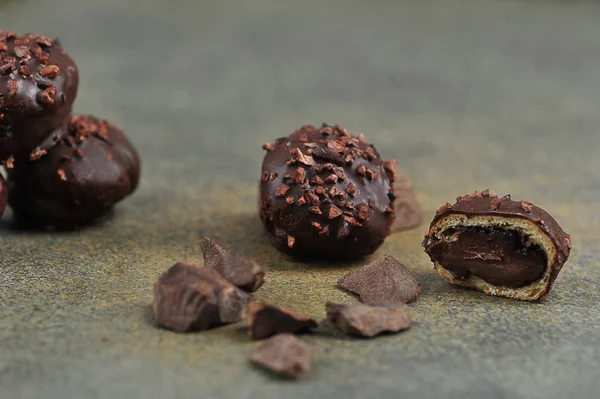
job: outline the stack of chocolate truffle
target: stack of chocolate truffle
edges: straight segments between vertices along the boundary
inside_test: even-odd
[[[0,160],[8,171],[8,184],[0,177],[0,216],[7,202],[17,216],[35,224],[66,227],[84,224],[104,214],[136,189],[140,173],[140,160],[137,152],[118,127],[90,116],[70,114],[77,92],[79,79],[77,66],[57,40],[34,34],[18,36],[10,32],[0,30]]]

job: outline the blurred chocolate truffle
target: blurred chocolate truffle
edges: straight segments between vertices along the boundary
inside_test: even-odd
[[[9,170],[9,204],[18,216],[36,224],[51,225],[65,227],[84,224],[104,214],[118,202],[133,192],[138,184],[140,173],[140,161],[138,153],[120,129],[106,121],[101,121],[93,117],[80,115],[70,117],[66,126],[53,134],[52,143],[46,143],[34,151],[34,160],[26,159],[15,163],[14,168]]]
[[[70,113],[78,88],[78,71],[74,62],[57,41],[43,36],[32,34],[18,36],[10,32],[0,30],[0,160],[4,161],[13,156],[24,156],[48,137],[57,129],[62,126]]]
[[[393,184],[395,177],[396,162],[383,160],[373,146],[368,144],[363,135],[354,136],[340,126],[324,125],[320,128],[308,125],[298,129],[288,137],[278,139],[274,144],[268,143],[262,146],[267,152],[263,161],[260,188],[260,216],[264,226],[276,248],[293,256],[304,258],[318,258],[335,260],[359,258],[373,253],[384,241],[389,234],[395,218]]]
[[[3,176],[0,173],[0,217],[2,216],[6,207],[7,202],[8,198],[8,189],[7,184]]]

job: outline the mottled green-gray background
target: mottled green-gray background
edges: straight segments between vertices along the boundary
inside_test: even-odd
[[[599,269],[600,211],[600,2],[527,1],[241,0],[206,1],[160,0],[0,0],[0,27],[20,32],[33,31],[59,37],[80,66],[81,84],[75,110],[114,120],[131,136],[144,158],[143,182],[136,195],[117,207],[113,220],[75,233],[36,233],[11,230],[9,211],[0,225],[0,398],[302,398],[306,397],[413,398],[587,398],[598,397],[600,352]],[[574,250],[551,295],[541,304],[518,303],[453,288],[436,277],[419,244],[427,227],[392,235],[376,255],[391,254],[407,264],[422,284],[422,296],[412,308],[415,324],[408,333],[366,341],[323,336],[304,336],[314,348],[314,368],[307,380],[295,384],[278,380],[247,364],[251,346],[242,325],[184,336],[153,328],[150,306],[154,279],[178,259],[202,263],[198,238],[207,234],[267,265],[269,279],[258,295],[322,318],[324,301],[355,301],[334,287],[348,265],[298,264],[274,251],[262,234],[256,213],[256,196],[263,142],[287,134],[302,123],[340,123],[354,132],[364,132],[385,157],[398,159],[402,170],[413,180],[428,219],[438,206],[462,194],[487,187],[530,200],[550,211],[573,237]]]

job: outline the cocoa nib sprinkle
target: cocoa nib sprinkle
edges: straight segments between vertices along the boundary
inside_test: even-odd
[[[284,307],[280,307],[268,302],[255,302],[250,304],[248,309],[249,327],[250,337],[255,340],[263,339],[279,333],[295,333],[309,330],[317,327],[316,321],[309,317],[294,310]]]
[[[420,294],[420,286],[404,265],[390,255],[387,255],[348,273],[338,281],[338,286],[346,290],[359,295],[362,301],[400,301],[406,303],[414,302]]]
[[[295,379],[301,379],[310,371],[311,365],[311,355],[312,351],[310,347],[291,334],[283,333],[272,337],[257,343],[250,360],[254,363],[269,371],[286,378]]]
[[[215,270],[180,262],[172,267],[155,281],[153,306],[155,321],[162,327],[178,332],[185,332],[208,329],[222,325],[239,321],[246,317],[247,307],[250,300],[250,295],[236,287],[224,278]]]
[[[264,281],[265,271],[263,267],[251,259],[237,252],[223,248],[218,242],[208,237],[204,237],[201,241],[201,247],[203,254],[205,266],[215,270],[231,283],[240,288],[248,292],[255,292],[263,285]]]
[[[411,325],[410,313],[407,305],[401,302],[366,302],[368,303],[350,304],[342,304],[326,303],[327,320],[333,325],[345,334],[362,337],[373,337],[383,333],[395,333],[407,330]]]

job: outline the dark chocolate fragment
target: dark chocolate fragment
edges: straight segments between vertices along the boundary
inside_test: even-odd
[[[0,173],[0,218],[3,214],[8,200],[8,187],[6,182],[3,176]]]
[[[407,177],[397,172],[396,176],[396,180],[394,181],[393,194],[395,198],[395,205],[396,219],[392,226],[392,231],[398,231],[411,229],[419,226],[423,221],[423,216],[421,208],[417,200],[416,195],[411,182]]]
[[[201,242],[201,246],[206,267],[212,268],[218,272],[229,281],[238,287],[248,292],[254,292],[260,288],[264,282],[264,278],[265,272],[263,267],[251,259],[237,252],[223,248],[218,242],[208,237],[204,237]]]
[[[140,159],[138,153],[119,128],[106,121],[100,121],[90,116],[71,116],[66,126],[54,132],[53,138],[35,149],[31,156],[16,160],[14,169],[9,169],[9,204],[20,218],[36,224],[69,227],[84,224],[104,214],[120,201],[132,193],[138,185],[140,174]]]
[[[27,34],[23,36],[17,36],[9,32],[0,30],[0,160],[5,160],[9,157],[24,158],[37,146],[63,125],[70,112],[77,93],[79,76],[76,65],[60,44],[46,37],[34,34]]]
[[[155,320],[160,326],[180,333],[208,329],[242,320],[246,316],[248,303],[251,299],[250,295],[236,287],[214,270],[180,262],[173,266],[155,281],[153,307]]]
[[[291,334],[283,333],[261,341],[256,344],[254,352],[250,359],[254,363],[274,373],[287,378],[294,379],[301,379],[310,371],[311,365],[311,355],[312,351],[310,347]]]
[[[438,274],[453,284],[476,289],[487,294],[522,300],[536,301],[548,294],[563,265],[569,257],[571,247],[570,238],[547,212],[528,201],[513,201],[509,195],[501,197],[490,189],[459,197],[454,205],[447,203],[437,211],[423,242],[423,246],[434,264]]]
[[[409,310],[407,305],[401,302],[369,302],[357,304],[340,304],[326,303],[327,320],[345,334],[363,337],[373,337],[382,333],[395,333],[407,330],[411,325],[411,319]]]
[[[420,285],[414,278],[406,267],[392,256],[387,255],[383,257],[350,272],[341,278],[338,282],[338,286],[359,295],[362,301],[400,301],[406,303],[414,302],[420,294]]]
[[[384,241],[389,234],[395,218],[393,188],[395,162],[384,161],[362,136],[355,137],[339,126],[324,126],[320,128],[308,125],[300,128],[288,137],[278,139],[275,144],[268,147],[262,166],[262,175],[277,176],[273,179],[262,179],[260,185],[260,218],[274,246],[280,250],[293,256],[304,258],[349,259],[359,258],[373,253]]]
[[[249,305],[248,314],[251,338],[255,340],[260,340],[279,333],[294,333],[308,330],[317,327],[316,321],[305,315],[291,309],[283,307],[279,307],[271,303],[265,302],[254,302]]]

